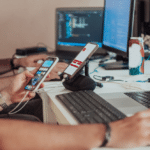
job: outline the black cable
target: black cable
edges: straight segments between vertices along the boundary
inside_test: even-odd
[[[89,77],[90,77],[89,74],[89,63],[87,62],[85,66],[85,75]],[[100,87],[101,89],[103,86],[103,84],[98,82],[96,82],[96,86]]]
[[[56,50],[52,48],[45,44],[41,42],[37,43],[38,48],[40,44],[41,45],[42,45],[48,49],[48,48],[53,51],[54,51]]]
[[[15,76],[15,70],[14,72],[15,68],[12,66],[14,66],[13,61],[13,60],[15,57],[16,53],[14,54],[13,55],[11,61],[10,61],[13,73]]]

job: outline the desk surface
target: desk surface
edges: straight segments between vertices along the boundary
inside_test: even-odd
[[[111,70],[107,71],[101,68],[100,67],[96,69],[98,71],[90,74],[91,78],[93,78],[93,75],[107,76],[111,76],[110,75],[115,77],[115,79],[118,79],[128,81],[126,82],[119,81],[113,82],[103,82],[104,87],[102,88],[97,87],[94,91],[100,93],[120,92],[137,91],[141,91],[150,90],[150,83],[146,83],[136,82],[138,80],[145,80],[150,77],[150,71],[149,67],[150,61],[146,61],[145,64],[145,72],[143,75],[135,76],[130,76],[129,74],[129,70]],[[78,123],[66,108],[64,108],[60,102],[54,96],[62,93],[69,92],[71,91],[65,89],[62,85],[61,82],[45,82],[45,86],[44,91],[40,93],[41,96],[43,100],[44,108],[44,119],[45,123],[53,123],[58,122],[61,124],[66,124],[77,125]],[[89,72],[93,72],[94,70],[97,66],[97,61],[92,61],[94,62],[90,62],[89,66],[90,68]],[[150,149],[147,147],[141,148],[134,148],[134,150],[141,150]],[[114,150],[116,149],[110,148],[103,148],[101,149],[110,150]],[[97,148],[96,148],[92,150],[97,150]],[[129,149],[127,150],[131,150],[133,149]]]

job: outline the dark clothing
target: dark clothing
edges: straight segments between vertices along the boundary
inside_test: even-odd
[[[38,94],[36,94],[36,96],[28,102],[24,108],[17,113],[15,114],[21,114],[19,115],[23,114],[32,115],[38,118],[43,122],[43,112],[42,101]],[[0,115],[4,114],[8,114],[9,110],[10,111],[17,106],[18,103],[13,103],[15,104],[12,104],[5,109],[0,112]],[[15,111],[19,109],[23,106],[25,102],[23,102]],[[13,118],[15,115],[14,113]],[[7,118],[7,116],[5,116],[6,118]],[[8,119],[9,117],[8,115]]]

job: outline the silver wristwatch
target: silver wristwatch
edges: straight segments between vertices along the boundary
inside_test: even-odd
[[[4,109],[8,107],[1,93],[0,94],[0,106]]]

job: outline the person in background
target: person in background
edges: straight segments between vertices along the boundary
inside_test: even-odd
[[[32,55],[22,58],[5,59],[0,59],[0,74],[3,74],[8,72],[14,69],[18,69],[20,67],[38,67],[36,68],[40,67],[41,64],[37,62],[40,60],[44,61],[48,55],[44,54],[39,54],[37,55]],[[58,62],[51,72],[50,75],[50,76],[49,80],[54,79],[59,79],[60,77],[58,76],[58,72],[63,72],[66,68],[69,65],[66,63],[62,62]]]

